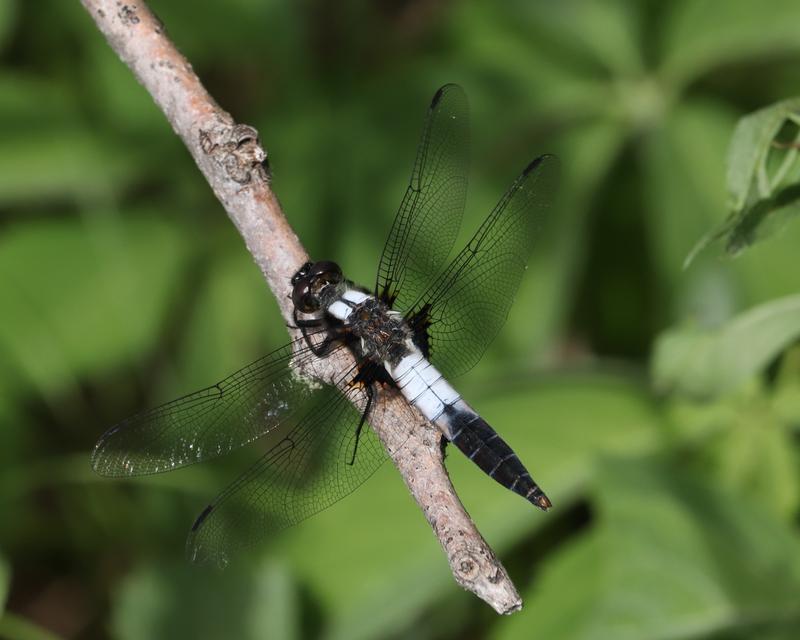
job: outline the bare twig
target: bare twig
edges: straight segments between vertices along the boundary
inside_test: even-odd
[[[308,256],[289,225],[273,192],[262,164],[266,156],[253,127],[235,123],[232,117],[217,105],[201,84],[191,66],[166,35],[164,27],[143,2],[124,3],[116,0],[81,0],[110,45],[154,99],[186,146],[240,233],[277,300],[287,324],[293,316],[289,297],[291,276]],[[444,466],[440,449],[438,431],[420,415],[412,425],[407,424],[407,404],[398,394],[384,393],[370,421],[444,549],[456,581],[463,587],[479,596],[500,613],[511,613],[521,608],[521,599],[506,572],[478,531],[458,499]],[[330,380],[352,364],[344,356],[315,363],[313,375]],[[398,433],[399,416],[403,416],[403,435]]]

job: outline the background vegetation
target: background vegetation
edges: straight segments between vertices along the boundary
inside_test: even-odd
[[[771,142],[797,142],[793,102],[742,130],[726,156],[738,117],[800,93],[800,4],[796,0],[491,2],[252,0],[151,3],[213,94],[239,120],[257,125],[270,154],[274,186],[296,231],[314,257],[336,259],[353,278],[369,284],[412,162],[426,104],[439,84],[459,81],[471,98],[474,135],[474,169],[465,228],[472,230],[523,166],[544,150],[559,154],[566,172],[560,211],[541,244],[506,327],[481,365],[457,384],[519,453],[556,504],[545,516],[494,484],[454,452],[447,462],[464,503],[523,590],[524,611],[505,619],[455,586],[435,540],[389,464],[351,497],[220,574],[187,566],[182,541],[197,511],[246,464],[247,455],[149,479],[111,483],[91,476],[87,454],[103,429],[141,408],[212,382],[281,343],[285,335],[275,303],[231,224],[160,113],[100,37],[78,2],[0,0],[0,612],[0,636],[14,640],[45,638],[489,638],[496,640],[543,638],[800,638],[800,568],[798,456],[800,377],[798,270],[799,223],[729,260],[718,247],[740,250],[762,237],[773,221],[792,218],[794,150]],[[681,268],[696,241],[716,229],[724,237]]]

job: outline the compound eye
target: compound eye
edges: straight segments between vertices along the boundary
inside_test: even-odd
[[[339,283],[342,279],[342,271],[337,263],[330,261],[320,261],[315,263],[308,274],[310,278],[318,278],[327,282]]]
[[[292,300],[294,305],[297,310],[303,313],[311,313],[319,309],[319,302],[312,294],[308,280],[304,279],[295,283],[292,294]]]
[[[293,276],[291,280],[291,284],[296,284],[300,280],[306,277],[308,273],[312,266],[313,266],[311,262],[305,262],[301,267]]]

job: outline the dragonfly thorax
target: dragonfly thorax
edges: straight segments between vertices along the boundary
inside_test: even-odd
[[[361,350],[364,356],[379,362],[389,361],[394,362],[403,357],[407,351],[406,344],[413,334],[403,319],[402,315],[390,309],[383,302],[371,296],[355,306],[348,318],[348,325],[354,336],[360,339]]]

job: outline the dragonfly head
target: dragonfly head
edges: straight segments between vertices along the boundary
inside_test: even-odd
[[[297,310],[302,313],[313,313],[321,309],[323,305],[323,293],[330,286],[336,287],[343,279],[341,268],[335,263],[331,261],[319,261],[315,263],[305,263],[292,278],[293,289],[292,300]]]

